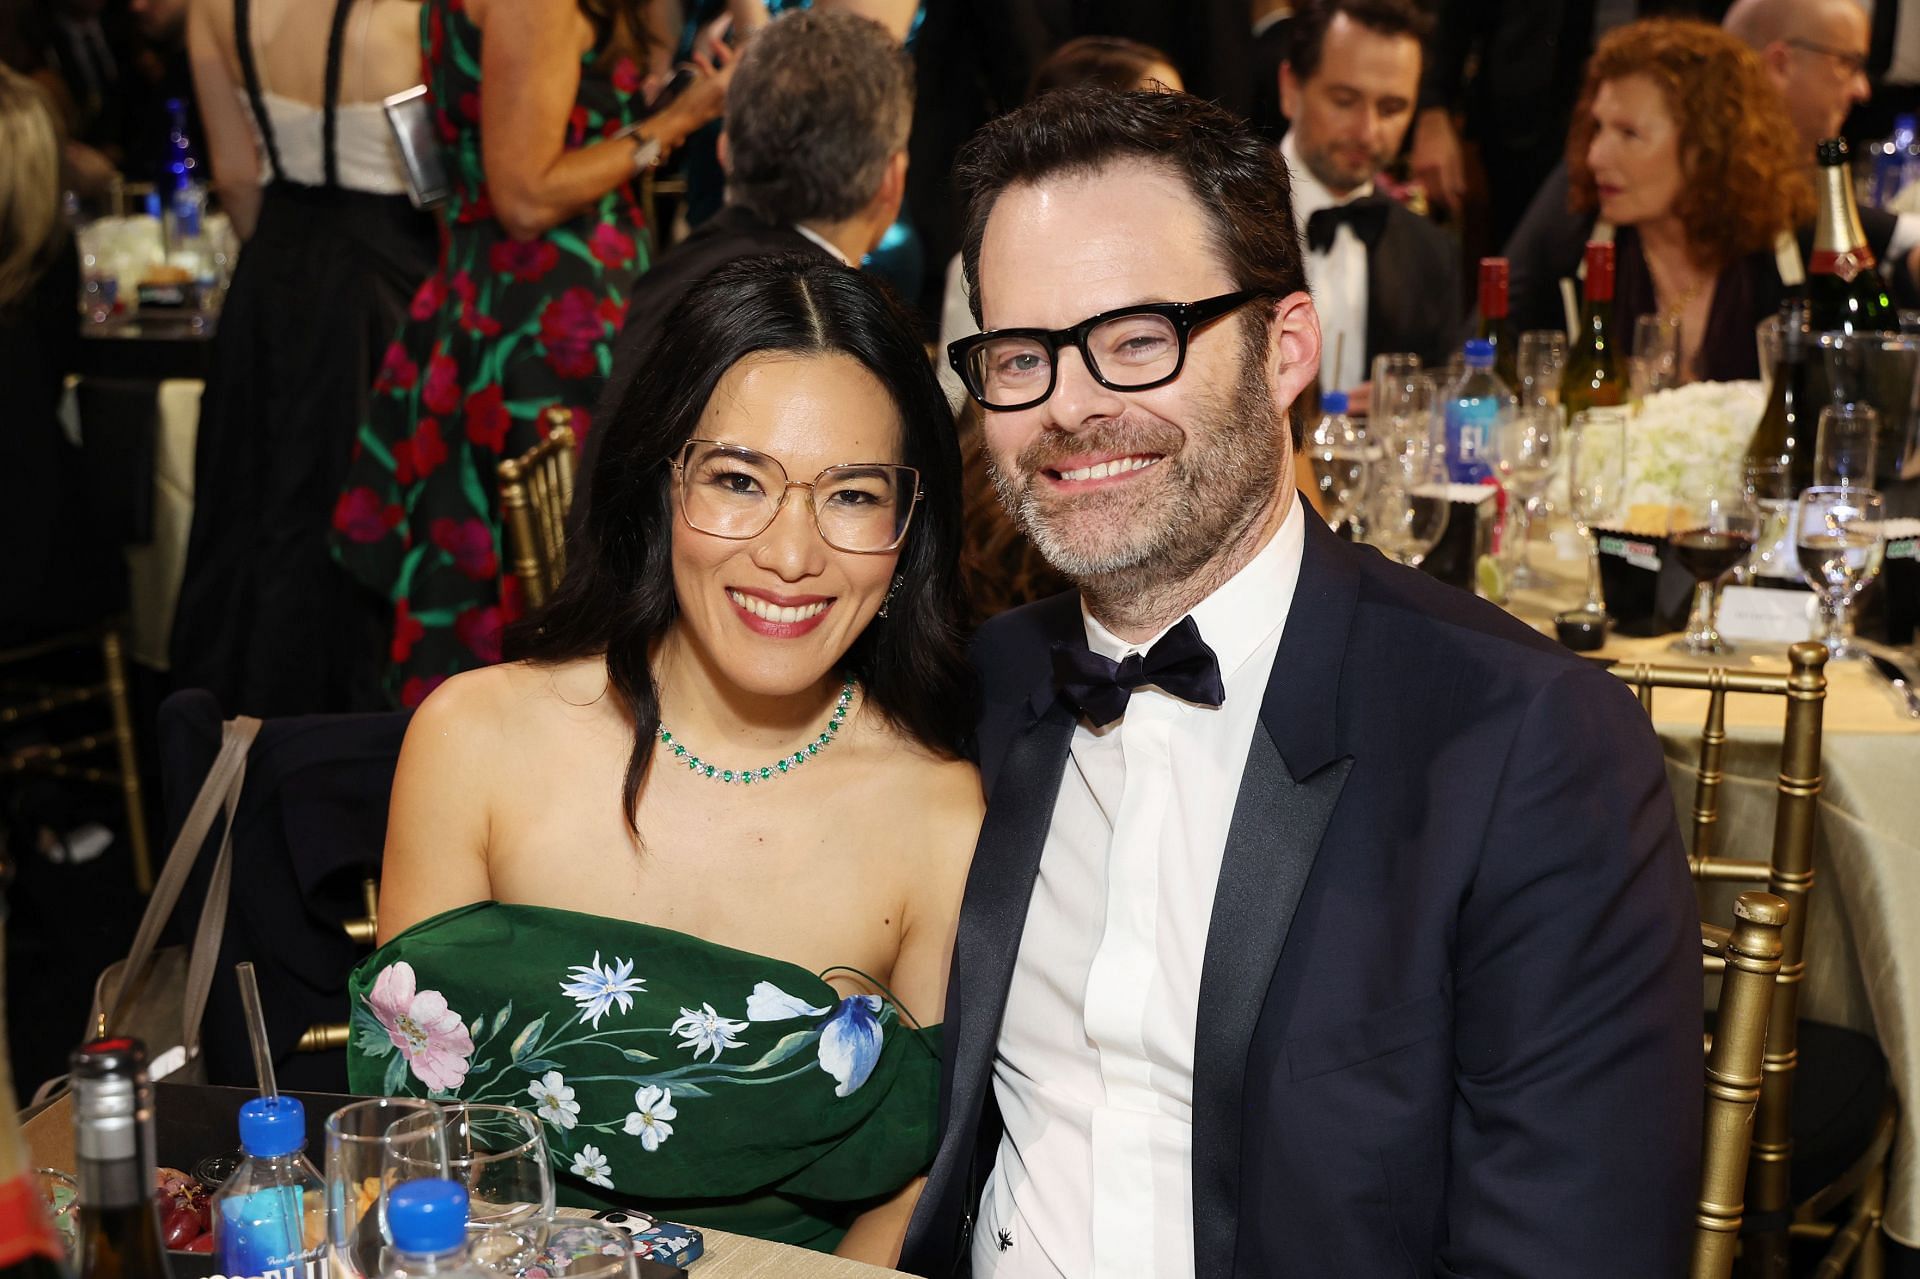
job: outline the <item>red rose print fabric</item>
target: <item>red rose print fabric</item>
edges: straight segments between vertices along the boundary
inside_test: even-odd
[[[464,0],[427,0],[421,29],[432,101],[454,188],[440,268],[415,294],[406,323],[377,369],[372,412],[361,428],[351,473],[335,505],[333,552],[352,574],[391,600],[394,620],[387,688],[398,703],[412,706],[452,673],[501,660],[501,627],[519,612],[518,584],[501,584],[505,555],[498,513],[496,464],[535,443],[543,410],[556,404],[574,409],[577,435],[583,439],[633,283],[651,261],[636,190],[622,187],[585,212],[533,240],[515,241],[493,219],[480,157],[480,32],[464,12]],[[587,56],[567,131],[569,148],[584,146],[632,122],[642,108],[640,71],[628,59]]]

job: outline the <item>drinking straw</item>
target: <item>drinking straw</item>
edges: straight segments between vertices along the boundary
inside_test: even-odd
[[[268,1048],[267,1035],[254,966],[251,962],[242,962],[236,965],[236,973],[253,1054],[260,1093],[263,1098],[272,1099],[277,1097],[277,1088],[272,1058]]]

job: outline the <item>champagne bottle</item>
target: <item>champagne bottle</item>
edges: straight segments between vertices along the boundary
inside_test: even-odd
[[[47,1217],[41,1191],[30,1162],[18,1118],[18,1108],[6,1053],[0,1053],[0,1279],[67,1279],[63,1246]]]
[[[1816,332],[1875,332],[1896,328],[1895,311],[1879,273],[1875,270],[1876,260],[1862,229],[1852,189],[1848,145],[1844,138],[1831,138],[1818,143],[1818,206],[1813,253],[1808,266],[1812,324]]]
[[[1777,463],[1785,470],[1790,494],[1797,494],[1812,484],[1814,443],[1817,408],[1810,400],[1807,383],[1809,332],[1809,301],[1803,297],[1791,297],[1781,306],[1781,338],[1779,356],[1771,373],[1772,381],[1767,404],[1747,450],[1748,462]]]
[[[82,1279],[171,1279],[154,1202],[155,1162],[152,1089],[147,1078],[145,1047],[136,1039],[118,1038],[93,1041],[77,1050],[71,1059],[79,1197],[78,1260]]]
[[[1615,266],[1615,245],[1596,241],[1587,244],[1585,294],[1581,325],[1570,348],[1562,385],[1561,401],[1569,416],[1594,408],[1615,407],[1624,403],[1627,383],[1624,362],[1612,328]]]
[[[1484,257],[1479,262],[1478,296],[1479,324],[1475,337],[1492,343],[1494,351],[1494,372],[1507,387],[1519,386],[1516,368],[1517,343],[1512,331],[1509,302],[1509,260],[1502,257]]]

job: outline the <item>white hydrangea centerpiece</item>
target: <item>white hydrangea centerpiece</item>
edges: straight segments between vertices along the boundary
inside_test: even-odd
[[[1650,394],[1627,419],[1627,462],[1623,502],[1609,525],[1635,527],[1657,523],[1643,531],[1664,534],[1665,513],[1676,497],[1722,477],[1737,478],[1766,403],[1764,383],[1756,380],[1696,383]]]

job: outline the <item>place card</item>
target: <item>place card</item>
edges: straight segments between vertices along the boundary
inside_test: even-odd
[[[1811,637],[1816,597],[1809,591],[1729,585],[1722,588],[1715,628],[1727,639],[1790,644]]]

